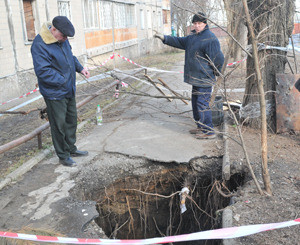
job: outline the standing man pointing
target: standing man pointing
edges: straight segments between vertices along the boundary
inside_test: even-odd
[[[190,134],[195,134],[197,139],[212,139],[216,137],[213,127],[212,120],[212,114],[209,105],[211,97],[212,88],[216,81],[215,75],[218,75],[222,68],[224,61],[224,56],[221,50],[219,42],[217,38],[209,29],[206,18],[204,13],[198,12],[200,13],[194,15],[192,21],[194,28],[192,34],[185,37],[178,37],[168,36],[157,33],[155,36],[163,41],[164,44],[181,49],[185,50],[184,82],[192,85],[192,99],[191,97],[194,122],[195,121],[198,128],[190,130]]]
[[[79,151],[75,145],[76,140],[77,118],[77,113],[75,96],[76,88],[76,72],[83,74],[88,79],[90,74],[79,62],[77,58],[73,56],[68,37],[73,37],[75,33],[75,29],[67,17],[63,16],[56,16],[52,22],[45,23],[42,27],[40,32],[35,38],[32,45],[31,50],[35,72],[38,79],[39,88],[47,106],[47,112],[51,129],[52,140],[56,153],[60,160],[60,163],[66,166],[72,166],[76,165],[75,161],[70,156],[84,156],[89,153],[86,151]]]

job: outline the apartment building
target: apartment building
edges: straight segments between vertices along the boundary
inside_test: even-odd
[[[85,65],[90,58],[101,61],[104,57],[108,57],[113,52],[117,52],[127,57],[131,58],[159,51],[163,46],[159,41],[153,38],[153,31],[156,30],[167,34],[171,34],[170,0],[127,0],[123,1],[111,0],[4,0],[0,2],[0,104],[10,99],[21,95],[34,89],[36,82],[30,50],[33,39],[38,33],[43,23],[51,20],[58,15],[63,15],[68,17],[72,22],[75,28],[76,32],[74,37],[69,39],[73,52],[79,59]]]

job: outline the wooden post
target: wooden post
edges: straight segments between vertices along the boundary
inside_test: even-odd
[[[40,134],[37,134],[38,144],[38,149],[42,149],[42,133],[38,133]]]

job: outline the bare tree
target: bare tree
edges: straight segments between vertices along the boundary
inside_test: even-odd
[[[263,1],[257,0],[248,1],[248,7],[251,14],[255,35],[257,39],[258,44],[262,44],[280,47],[286,47],[293,30],[293,21],[295,5],[294,0],[267,0]],[[276,73],[284,73],[285,67],[287,60],[287,52],[276,49],[261,49],[259,53],[260,68],[262,73],[262,77],[267,105],[267,121],[270,129],[276,130],[276,123],[275,96],[274,92],[276,89]],[[255,66],[253,58],[248,57],[247,62],[247,78],[245,94],[243,101],[243,108],[250,108],[249,112],[259,111],[258,103],[259,99],[259,92],[257,82],[257,78],[255,75]],[[257,128],[261,124],[259,115],[251,113],[246,113],[243,117],[248,118],[249,125]]]
[[[178,37],[181,32],[184,35],[182,36],[186,36],[190,33],[188,33],[188,28],[191,24],[191,17],[192,17],[191,13],[184,10],[184,9],[188,9],[192,12],[200,12],[198,11],[206,12],[206,8],[207,2],[204,0],[184,1],[186,0],[173,0],[172,3],[171,7],[172,9],[171,14],[172,22],[174,26],[172,27],[176,28],[177,34]],[[181,8],[177,7],[179,6],[183,8]]]

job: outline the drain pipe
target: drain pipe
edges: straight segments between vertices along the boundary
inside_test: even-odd
[[[5,152],[18,146],[28,141],[37,136],[38,138],[38,143],[40,148],[41,146],[41,133],[50,126],[49,122],[48,122],[36,129],[30,133],[19,138],[1,146],[0,147],[0,154]],[[119,83],[120,82],[116,80],[110,84],[106,87],[98,91],[93,95],[89,96],[83,100],[78,103],[77,103],[76,107],[79,108],[98,96],[99,95],[104,92],[111,87],[112,87]]]
[[[11,7],[10,0],[5,0],[5,4],[6,8],[8,22],[10,35],[11,39],[12,46],[14,58],[15,66],[15,72],[17,73],[19,66],[17,58],[16,46],[16,42],[14,28],[12,17],[12,12]]]

